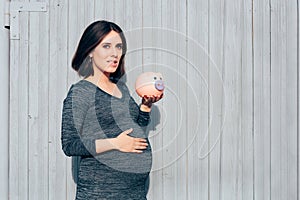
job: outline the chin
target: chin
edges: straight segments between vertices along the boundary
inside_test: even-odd
[[[111,68],[105,71],[108,73],[115,73],[117,71],[117,67],[113,68]]]

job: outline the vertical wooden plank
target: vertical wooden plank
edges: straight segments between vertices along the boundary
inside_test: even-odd
[[[186,116],[187,122],[187,133],[188,159],[187,193],[187,197],[182,199],[209,199],[209,178],[208,160],[209,142],[208,136],[209,132],[209,112],[209,95],[210,91],[208,87],[209,79],[209,66],[210,60],[208,52],[209,36],[209,1],[191,1],[187,1],[187,41],[187,73],[186,77],[187,85],[187,92],[186,97],[187,111]]]
[[[187,9],[187,1],[179,1],[174,2],[174,15],[169,17],[176,19],[173,26],[169,27],[172,31],[174,35],[174,38],[170,38],[172,42],[176,41],[174,51],[176,54],[175,64],[176,68],[177,87],[176,96],[180,99],[180,103],[177,106],[178,117],[177,122],[180,126],[177,127],[176,138],[176,144],[174,144],[174,149],[176,154],[175,165],[175,181],[176,185],[175,190],[175,197],[179,200],[188,198],[189,176],[188,172],[193,169],[193,167],[189,168],[188,157],[190,155],[188,150],[189,150],[193,142],[193,137],[188,137],[190,133],[194,133],[193,126],[188,127],[188,122],[192,122],[192,120],[195,120],[194,123],[198,120],[190,118],[188,110],[188,105],[193,102],[190,102],[188,97],[190,93],[194,88],[189,85],[194,85],[189,80],[188,73],[188,69],[192,66],[188,64],[187,47],[187,40],[186,42],[188,32],[187,15],[188,17]],[[169,65],[170,69],[174,66]],[[170,1],[170,5],[173,3]],[[168,199],[168,196],[165,197]],[[172,110],[170,107],[170,111]],[[181,133],[188,133],[184,134]]]
[[[1,102],[0,107],[1,112],[0,117],[0,125],[2,132],[0,151],[2,155],[0,159],[0,180],[2,180],[0,184],[0,199],[8,199],[9,195],[9,56],[10,58],[9,51],[9,30],[2,28],[0,31],[0,42],[3,49],[0,53],[0,58],[2,62],[2,65],[0,77],[0,95],[1,93],[0,102]],[[5,2],[1,3],[0,8],[0,16],[4,16],[9,13],[5,13],[5,3],[9,3],[5,1]],[[0,18],[0,23],[3,27],[5,23],[5,17]]]
[[[297,177],[298,174],[297,169],[298,169],[297,162],[298,155],[297,154],[297,143],[298,133],[297,129],[298,125],[297,118],[297,110],[295,109],[297,106],[297,72],[298,68],[297,63],[297,44],[296,42],[298,37],[297,30],[297,1],[293,2],[286,2],[286,11],[287,15],[285,19],[286,21],[286,30],[287,44],[286,42],[287,49],[286,53],[287,57],[286,64],[286,105],[284,105],[286,108],[286,116],[285,118],[286,128],[282,130],[282,138],[286,139],[286,148],[284,151],[284,158],[283,162],[286,163],[286,174],[284,174],[284,181],[287,186],[287,199],[295,200],[299,198],[297,194],[298,190],[297,185],[298,182]],[[287,134],[288,132],[289,137],[286,137],[285,130]]]
[[[79,5],[83,5],[84,9],[80,9],[85,11],[84,12],[84,14],[83,12],[85,26],[86,26],[94,21],[95,17],[94,9],[95,1],[96,0],[81,0],[81,4]]]
[[[10,42],[10,61],[11,59],[10,66],[10,108],[9,117],[10,115],[9,122],[9,159],[10,157],[9,164],[9,195],[12,200],[18,200],[20,195],[19,182],[20,177],[19,174],[19,166],[21,166],[19,158],[19,147],[18,136],[19,130],[18,132],[19,126],[19,109],[18,86],[19,82],[17,81],[19,78],[19,51],[20,53],[19,44],[20,42],[17,40],[15,40]]]
[[[61,119],[62,102],[66,94],[65,93],[67,89],[67,67],[68,61],[66,48],[68,40],[67,36],[68,32],[68,28],[67,24],[68,20],[68,0],[56,0],[50,2],[50,27],[54,27],[50,29],[49,66],[49,94],[48,99],[49,98],[49,166],[49,199],[67,199],[67,178],[66,174],[67,166],[67,162],[61,148],[60,133],[61,125],[57,119]]]
[[[48,75],[48,56],[48,34],[47,30],[48,28],[47,17],[45,13],[30,13],[29,42],[30,43],[29,50],[28,92],[29,103],[28,114],[29,119],[28,126],[29,136],[28,140],[29,148],[28,152],[29,156],[29,169],[28,173],[29,179],[29,199],[48,199],[48,125],[47,121],[48,109],[47,105],[48,103]]]
[[[270,155],[271,141],[271,111],[270,107],[271,103],[271,87],[270,82],[271,74],[270,51],[271,53],[270,44],[271,39],[270,30],[270,9],[269,0],[260,1],[254,0],[253,3],[253,60],[254,64],[253,69],[254,91],[253,95],[254,101],[254,126],[253,124],[254,133],[254,199],[264,199],[268,200],[271,199],[270,191],[270,187],[271,178],[270,174],[271,159]]]
[[[132,3],[131,0],[125,2],[121,0],[114,0],[114,2],[113,7],[109,7],[107,8],[107,12],[109,12],[109,10],[113,11],[113,21],[118,24],[121,28],[126,30],[126,24],[130,25],[130,18],[137,13],[139,13],[141,12],[141,8],[139,8],[139,4],[135,5],[132,6]],[[127,6],[125,6],[129,4],[130,5],[129,7],[130,12],[129,16],[127,14]],[[136,9],[136,12],[132,12],[132,8]],[[126,20],[127,15],[128,17],[130,17]],[[128,20],[128,24],[127,22]]]
[[[241,146],[241,161],[239,169],[240,170],[241,182],[239,186],[240,195],[239,193],[238,199],[254,199],[254,187],[253,189],[254,181],[254,148],[253,125],[253,61],[252,54],[253,50],[252,41],[252,0],[242,0],[241,11],[241,29],[244,31],[241,35],[242,42],[241,51],[242,55],[241,60],[241,65],[242,69],[241,74],[241,101],[242,101],[240,117],[241,117],[241,123],[240,130],[241,136],[240,140]]]
[[[104,19],[110,21],[115,21],[115,8],[117,5],[116,0],[105,0],[101,1],[95,1],[95,6],[96,10],[94,11],[98,11],[100,10],[104,12],[95,12],[95,16],[104,16],[103,20]]]
[[[293,199],[297,199],[297,190],[295,186],[296,182],[295,178],[297,175],[297,165],[296,161],[297,157],[295,153],[297,148],[295,141],[297,138],[297,126],[296,122],[297,114],[294,109],[290,108],[296,106],[296,83],[297,77],[295,76],[296,72],[296,57],[295,53],[297,48],[294,41],[297,39],[295,22],[297,15],[295,10],[297,6],[295,1],[293,5],[286,2],[277,2],[271,1],[271,53],[271,61],[272,65],[271,74],[271,111],[272,115],[271,122],[271,130],[272,134],[271,141],[271,199],[280,199],[284,198]]]
[[[285,10],[285,6],[283,2],[282,3],[274,1],[271,1],[271,134],[272,132],[271,138],[271,199],[281,199],[285,196],[287,196],[285,185],[283,185],[282,175],[283,175],[282,171],[284,168],[283,164],[281,161],[283,147],[281,141],[281,132],[286,126],[282,124],[281,117],[285,117],[284,115],[285,109],[283,105],[285,104],[284,94],[286,75],[286,70],[282,67],[286,65],[286,46],[284,45],[286,42],[286,37],[281,37],[285,34],[284,21],[283,16],[286,16]]]
[[[107,2],[104,0],[102,1],[96,1],[94,2],[94,6],[95,20],[101,20],[106,19],[106,10],[109,5],[110,5],[109,2],[114,2],[112,1]]]
[[[49,157],[49,125],[48,121],[49,111],[49,77],[48,75],[50,66],[49,63],[49,45],[50,47],[49,40],[50,36],[49,29],[49,11],[43,13],[39,13],[37,17],[39,18],[39,34],[38,41],[40,52],[36,52],[36,56],[38,56],[38,64],[39,70],[38,79],[39,85],[38,90],[39,98],[38,96],[39,105],[38,116],[39,114],[38,127],[39,141],[40,148],[39,146],[39,151],[41,155],[39,155],[39,166],[40,170],[39,175],[45,177],[40,179],[44,181],[38,186],[41,191],[39,199],[49,199],[49,162],[50,164]]]
[[[299,129],[300,121],[300,72],[299,68],[300,58],[300,53],[299,49],[300,45],[300,37],[299,39],[300,33],[300,28],[299,23],[300,23],[299,19],[300,13],[299,14],[300,8],[299,1],[297,1],[297,120],[297,136],[298,134],[297,143],[297,169],[298,167],[297,174],[297,197],[299,200],[300,194],[300,179],[299,181],[300,175],[299,177],[300,171],[300,156],[300,147],[299,149],[300,139],[299,135],[300,133]]]
[[[24,199],[28,199],[28,167],[29,163],[28,156],[28,145],[29,141],[28,122],[28,66],[28,35],[29,29],[28,13],[20,13],[20,46],[19,59],[20,63],[17,67],[23,66],[19,71],[19,80],[13,80],[18,82],[18,98],[19,100],[17,105],[19,110],[18,113],[19,120],[18,135],[18,141],[14,141],[18,143],[19,164],[20,164],[18,169],[19,181],[19,191],[20,199],[24,197]]]
[[[10,171],[9,177],[10,181],[9,192],[10,199],[28,199],[28,135],[28,65],[28,13],[20,13],[20,41],[12,41],[11,46],[11,60],[12,60],[10,72],[10,143]]]
[[[286,126],[282,124],[281,117],[285,117],[284,114],[285,110],[284,105],[286,103],[284,97],[284,90],[286,86],[286,70],[282,67],[286,65],[286,47],[285,45],[286,41],[286,37],[281,37],[285,35],[284,21],[283,16],[287,15],[285,14],[285,6],[283,2],[282,3],[274,1],[271,1],[271,134],[272,132],[271,138],[271,199],[281,199],[287,195],[285,185],[283,185],[282,175],[283,175],[282,171],[284,168],[283,164],[281,161],[283,147],[281,141],[281,132]]]
[[[241,122],[240,116],[241,112],[241,45],[242,33],[241,26],[241,2],[225,2],[224,32],[223,51],[224,77],[225,99],[224,113],[226,117],[224,126],[224,130],[221,136],[221,178],[220,199],[240,199],[241,172],[240,168],[241,168],[240,162],[242,149],[241,144],[241,134],[240,130]]]
[[[300,194],[300,179],[299,181],[300,175],[299,177],[300,171],[300,150],[299,146],[300,142],[300,136],[299,138],[300,130],[299,132],[300,118],[300,72],[299,68],[300,58],[300,53],[299,49],[300,45],[300,37],[299,39],[300,33],[300,24],[299,26],[300,20],[299,16],[300,16],[299,10],[300,12],[300,6],[298,0],[297,2],[297,119],[298,117],[297,126],[297,136],[298,134],[297,143],[297,150],[298,148],[297,155],[297,169],[298,167],[297,176],[297,197],[299,200]]]
[[[209,181],[209,199],[221,199],[221,147],[221,138],[224,133],[223,128],[224,124],[227,119],[226,113],[224,113],[225,99],[225,86],[223,81],[223,77],[224,65],[223,60],[225,52],[223,47],[225,39],[224,38],[224,32],[225,26],[223,22],[225,15],[225,1],[214,0],[209,2],[209,46],[208,53],[210,57],[209,68],[209,98],[209,127],[208,131],[209,135]]]

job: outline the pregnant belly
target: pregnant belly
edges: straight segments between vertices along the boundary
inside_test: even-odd
[[[110,151],[99,154],[94,157],[100,162],[116,170],[124,172],[133,173],[146,173],[151,171],[152,161],[152,156],[150,144],[147,149],[142,152],[144,153],[126,153],[115,150]]]
[[[141,153],[126,153],[115,150],[110,151],[99,154],[95,156],[98,161],[114,169],[119,171],[133,173],[146,173],[151,171],[152,163],[152,157],[151,146],[148,140],[148,148]],[[107,137],[117,137],[121,132],[131,128],[133,129],[133,132],[128,135],[136,138],[147,138],[146,134],[144,129],[137,124],[128,118],[130,117],[124,117],[123,120],[115,121],[116,123],[111,126],[102,126],[102,129]],[[113,132],[117,135],[112,135]],[[119,120],[120,118],[115,117]]]

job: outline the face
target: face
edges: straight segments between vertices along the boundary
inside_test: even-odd
[[[116,71],[119,64],[120,59],[122,55],[122,42],[121,38],[117,32],[113,31],[112,31],[107,35],[103,38],[103,39],[90,54],[89,56],[92,57],[94,71],[99,70],[104,73],[112,73]]]

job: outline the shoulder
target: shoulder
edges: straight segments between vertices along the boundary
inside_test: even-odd
[[[72,102],[76,101],[85,102],[87,103],[92,101],[94,98],[96,90],[96,86],[95,86],[91,83],[85,80],[81,80],[76,83],[72,84],[69,89],[66,99],[66,100],[68,99],[72,101]]]
[[[69,91],[74,93],[76,94],[80,94],[82,97],[82,95],[95,94],[96,88],[97,87],[88,81],[84,80],[81,80],[76,83],[71,85],[70,89],[69,90]]]

